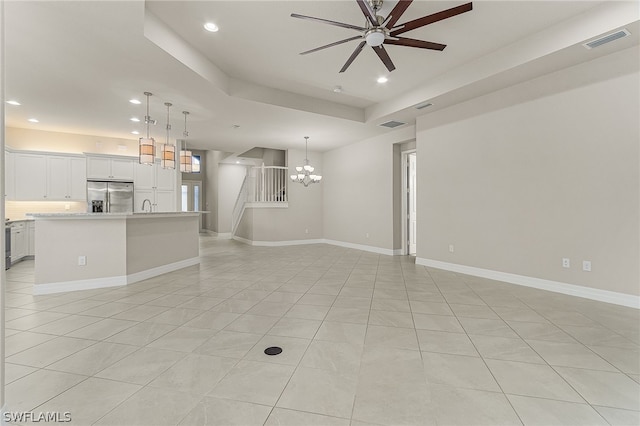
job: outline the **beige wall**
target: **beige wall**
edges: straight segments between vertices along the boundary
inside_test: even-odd
[[[135,216],[126,220],[126,271],[128,275],[144,271],[161,266],[199,257],[199,241],[198,236],[199,232],[198,217],[148,217],[139,218]]]
[[[37,261],[35,272],[35,285],[52,283],[115,277],[124,277],[126,273],[126,227],[124,218],[95,220],[48,220],[38,219],[36,223],[35,254]],[[78,266],[78,256],[86,256],[86,266]]]
[[[418,257],[635,295],[640,295],[639,200],[639,92],[638,51],[630,49],[491,94],[460,105],[419,117],[417,127],[418,177]],[[592,272],[582,272],[582,260],[592,261]],[[571,269],[561,268],[562,257],[571,258]],[[449,244],[454,244],[455,252],[449,253]]]
[[[230,233],[233,210],[246,173],[246,166],[230,164],[219,164],[218,169],[218,197],[217,216],[218,220],[217,233]]]
[[[39,151],[73,153],[81,153],[86,152],[115,155],[138,156],[138,140],[133,134],[131,139],[123,139],[65,133],[43,131],[30,129],[14,128],[5,128],[6,134],[6,146],[14,149]]]
[[[327,152],[323,156],[323,216],[324,237],[328,239],[386,249],[396,248],[394,242],[394,183],[398,175],[394,175],[394,160],[393,147],[395,143],[402,143],[415,138],[415,128],[411,125],[378,137],[372,138]]]
[[[250,208],[246,209],[236,234],[241,237],[255,241],[287,241],[309,239],[323,239],[323,199],[324,169],[321,154],[309,151],[308,158],[316,173],[323,175],[323,182],[305,187],[301,184],[289,182],[288,187],[289,199],[288,208]],[[293,171],[297,165],[302,165],[305,157],[305,151],[288,150],[289,169]]]

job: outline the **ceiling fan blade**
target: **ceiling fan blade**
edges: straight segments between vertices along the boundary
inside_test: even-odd
[[[386,19],[388,20],[386,26],[388,29],[392,28],[406,10],[413,0],[399,0],[395,7],[392,10]]]
[[[373,26],[377,26],[379,24],[376,17],[374,10],[373,10],[368,2],[369,1],[361,0],[356,0],[360,8],[365,16]]]
[[[332,25],[344,28],[351,29],[359,31],[365,31],[366,28],[349,24],[313,17],[292,13],[290,17],[306,20]]]
[[[360,53],[363,49],[366,43],[366,41],[362,41],[356,48],[349,58],[348,59],[342,68],[339,72],[341,73],[347,70],[347,69]]]
[[[360,34],[359,36],[355,36],[347,39],[342,40],[332,43],[316,48],[300,53],[300,55],[305,55],[311,53],[331,47],[335,46],[351,41],[358,39],[361,39],[362,37]]]
[[[472,3],[468,3],[455,7],[404,23],[392,29],[390,34],[393,36],[436,22],[461,14],[472,10]]]
[[[384,44],[396,45],[403,46],[420,48],[433,50],[437,50],[442,51],[447,45],[442,44],[408,38],[400,37],[396,37],[396,39],[387,38],[384,42]]]
[[[393,71],[395,68],[395,66],[383,46],[384,45],[381,45],[376,47],[372,47],[387,68],[389,72]]]

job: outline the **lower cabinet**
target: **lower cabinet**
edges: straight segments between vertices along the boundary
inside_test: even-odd
[[[11,262],[14,263],[28,255],[28,230],[24,222],[15,222],[10,225],[11,231]]]
[[[28,246],[27,255],[31,256],[35,256],[35,221],[31,221],[27,222],[27,234]]]

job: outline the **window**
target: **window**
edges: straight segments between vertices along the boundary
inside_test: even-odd
[[[200,163],[201,157],[200,155],[193,155],[192,158],[192,173],[200,173],[201,171]]]

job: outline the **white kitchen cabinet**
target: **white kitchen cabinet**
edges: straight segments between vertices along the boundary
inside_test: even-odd
[[[78,201],[86,201],[86,160],[82,157],[56,156],[47,156],[47,200]]]
[[[18,221],[10,224],[11,232],[11,262],[13,263],[23,258],[27,255],[28,245],[28,240],[27,229],[24,221]]]
[[[15,197],[15,180],[14,153],[5,150],[5,183],[4,194],[5,200],[13,200]]]
[[[152,204],[152,211],[157,212],[167,212],[176,211],[175,206],[175,183],[177,176],[175,169],[163,169],[158,162],[152,166],[140,164],[136,164],[134,186],[136,191],[134,211],[142,211],[142,203],[144,199],[149,199]]]
[[[35,256],[35,221],[28,221],[26,226],[27,230],[27,243],[28,241],[27,250],[27,255],[31,256]]]
[[[145,189],[154,189],[171,191],[175,190],[175,184],[177,176],[175,169],[165,169],[161,167],[159,162],[153,165],[135,164],[135,174],[134,183],[136,188]]]
[[[144,200],[147,199],[151,202],[151,212],[172,212],[176,211],[175,206],[175,191],[168,191],[149,189],[140,189],[136,188],[134,196],[134,212],[149,212],[149,203],[146,203],[144,211],[142,207]]]
[[[30,201],[47,200],[47,157],[43,155],[19,153],[14,153],[14,158],[15,200],[26,200]]]
[[[160,212],[172,212],[176,211],[175,204],[176,200],[175,191],[158,190],[158,188],[155,192],[155,211]]]
[[[88,154],[87,159],[87,178],[90,179],[109,180],[130,181],[134,181],[134,169],[135,161],[133,157],[90,156]]]

